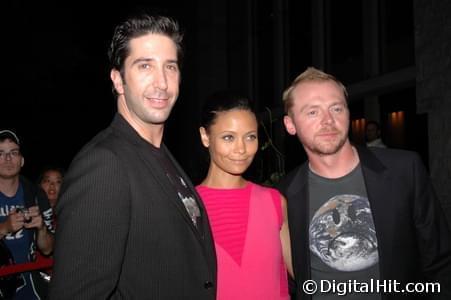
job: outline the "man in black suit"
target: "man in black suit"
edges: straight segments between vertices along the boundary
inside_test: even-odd
[[[110,76],[117,96],[118,112],[110,126],[96,136],[76,155],[65,177],[61,197],[57,205],[58,227],[56,238],[54,275],[51,282],[50,299],[216,299],[216,258],[208,220],[204,208],[188,178],[162,142],[164,125],[179,94],[181,47],[182,37],[176,22],[166,17],[145,15],[129,19],[116,27],[109,51],[111,66]]]
[[[417,154],[407,151],[390,149],[353,147],[348,139],[349,119],[346,87],[334,77],[314,68],[309,68],[298,76],[284,93],[285,112],[284,123],[289,134],[297,136],[307,153],[308,161],[292,172],[281,182],[280,189],[288,199],[288,214],[296,288],[296,299],[388,299],[424,297],[450,299],[451,253],[451,233],[439,203],[435,197],[426,170]],[[420,291],[426,282],[434,285],[428,285],[429,293]],[[412,283],[418,283],[417,292],[412,293],[415,287]],[[397,292],[404,290],[404,294]]]

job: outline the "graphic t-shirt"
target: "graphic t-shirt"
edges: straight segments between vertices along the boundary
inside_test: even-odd
[[[185,181],[177,170],[174,164],[164,150],[164,148],[157,148],[151,145],[150,146],[152,151],[156,157],[161,166],[169,181],[173,186],[177,192],[178,196],[184,205],[188,214],[195,226],[199,223],[201,216],[199,207],[195,199],[194,193],[189,187]]]
[[[337,286],[341,283],[353,282],[370,284],[371,280],[379,280],[379,263],[377,238],[370,205],[367,195],[360,164],[353,171],[341,178],[333,179],[324,178],[309,171],[309,203],[310,211],[309,244],[311,255],[311,271],[312,279],[316,281],[319,286],[322,282],[323,290],[331,289],[329,293],[315,293],[314,299],[357,299],[382,299],[378,293],[349,293],[339,296],[336,292],[332,292],[333,285]]]
[[[3,240],[13,256],[15,263],[24,263],[30,261],[30,253],[32,252],[33,244],[33,230],[23,228],[14,233],[10,233],[3,238]],[[4,222],[9,214],[17,208],[25,208],[24,197],[24,193],[22,185],[19,185],[18,191],[13,197],[9,197],[0,192],[0,222]],[[37,299],[31,279],[31,275],[29,272],[21,273],[23,281],[23,285],[19,286],[17,289],[16,295],[14,299]]]

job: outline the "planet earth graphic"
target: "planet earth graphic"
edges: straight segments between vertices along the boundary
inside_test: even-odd
[[[335,196],[329,200],[317,210],[310,224],[309,234],[310,242],[310,250],[317,256],[327,265],[332,268],[341,271],[356,271],[365,269],[375,265],[378,261],[377,239],[369,203],[367,198],[356,195],[343,194]]]

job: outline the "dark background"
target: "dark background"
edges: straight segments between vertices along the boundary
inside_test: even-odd
[[[101,8],[75,1],[52,3],[9,1],[2,5],[2,18],[1,30],[3,50],[3,95],[1,101],[0,129],[11,129],[17,133],[21,141],[25,162],[23,173],[34,179],[41,168],[46,165],[57,165],[66,168],[77,151],[100,130],[108,126],[116,110],[116,100],[111,91],[108,66],[107,51],[114,27],[119,22],[127,15],[136,11],[155,11],[171,15],[179,20],[185,31],[189,32],[189,7],[183,5],[186,1],[171,5],[171,1],[147,1],[151,5],[143,5],[136,1],[130,1],[120,6],[107,6]],[[184,84],[189,84],[189,76],[183,75]],[[182,95],[179,100],[184,101]]]
[[[271,140],[275,146],[262,148],[248,175],[259,182],[267,181],[271,174],[288,171],[305,159],[305,154],[296,139],[285,135],[281,122],[281,95],[284,88],[308,66],[315,65],[335,75],[350,87],[378,75],[414,66],[414,34],[412,1],[403,0],[397,1],[379,0],[376,9],[378,45],[372,48],[365,28],[372,27],[367,14],[372,11],[363,0],[321,1],[324,5],[323,25],[315,23],[317,17],[313,9],[317,1],[264,0],[230,1],[167,1],[129,1],[99,8],[92,3],[70,2],[52,4],[20,1],[1,3],[1,26],[3,66],[0,128],[16,131],[23,144],[22,148],[25,159],[24,174],[34,180],[42,167],[49,164],[67,167],[78,150],[100,130],[108,126],[116,110],[116,101],[111,92],[107,55],[107,49],[115,25],[132,11],[143,10],[163,13],[177,18],[185,32],[185,60],[180,97],[166,127],[165,138],[167,144],[196,183],[205,175],[207,160],[201,148],[197,128],[198,114],[204,98],[216,89],[231,88],[239,90],[255,100],[263,123],[261,145]],[[427,117],[415,113],[415,83],[376,92],[379,113],[387,145],[419,151],[427,164]],[[350,91],[352,118],[358,120],[367,117],[366,95],[354,96]],[[392,136],[388,116],[392,111],[403,110],[407,115],[401,136]],[[375,48],[381,58],[377,63],[377,72],[368,67],[367,52]],[[325,45],[314,46],[318,39],[318,32],[325,35]],[[363,143],[360,131],[351,136],[358,143]],[[317,60],[318,52],[324,52],[324,60]],[[318,26],[325,26],[324,31],[318,30]]]

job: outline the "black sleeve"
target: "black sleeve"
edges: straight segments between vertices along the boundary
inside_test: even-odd
[[[36,197],[37,203],[45,225],[47,228],[47,230],[53,234],[55,233],[55,230],[53,222],[53,210],[51,207],[46,194],[41,188],[37,187],[36,192]]]
[[[33,183],[21,175],[20,180],[24,189],[24,196],[25,206],[28,207],[37,205],[42,216],[45,225],[50,233],[54,234],[55,230],[53,222],[53,210],[51,207],[45,191],[40,188],[37,184]]]
[[[429,282],[439,282],[441,287],[441,291],[440,295],[436,295],[438,299],[451,299],[451,231],[445,215],[440,203],[435,194],[428,174],[419,156],[415,156],[413,162],[414,184],[415,188],[414,193],[414,222],[417,233],[418,245],[420,251],[422,268],[425,279]]]
[[[58,218],[54,259],[55,263],[50,289],[50,299],[108,299],[113,292],[116,284],[119,279],[122,262],[124,256],[129,227],[130,217],[129,185],[120,158],[106,148],[96,148],[80,157],[76,158],[65,177],[60,198],[56,206],[56,211]]]

